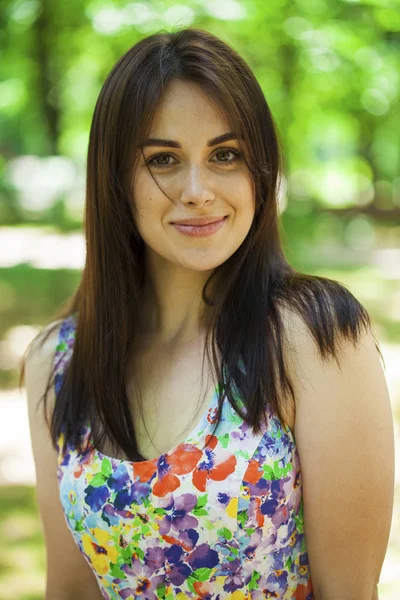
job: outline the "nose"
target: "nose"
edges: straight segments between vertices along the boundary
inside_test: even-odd
[[[186,204],[191,203],[202,205],[204,202],[215,200],[215,194],[212,190],[209,179],[204,174],[200,166],[193,165],[190,169],[186,179],[184,183],[181,195],[181,201]]]

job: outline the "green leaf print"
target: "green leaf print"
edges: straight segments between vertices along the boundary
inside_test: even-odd
[[[110,563],[110,573],[114,579],[115,578],[126,579],[126,574],[123,572],[118,564]]]
[[[105,484],[106,479],[102,473],[98,473],[90,480],[89,484],[94,487],[99,487]]]
[[[221,445],[224,449],[226,449],[228,445],[229,441],[229,437],[230,437],[228,433],[227,433],[222,436],[218,438]]]
[[[173,600],[175,596],[171,591],[167,593],[167,589],[164,583],[160,583],[157,587],[156,591],[157,595],[160,600]]]
[[[196,504],[195,509],[203,508],[206,505],[208,497],[208,493],[204,495],[199,497]]]
[[[120,549],[120,554],[126,562],[131,563],[133,551],[134,551],[135,547],[131,546],[128,546]]]
[[[214,569],[212,568],[208,568],[204,567],[198,569],[193,572],[192,572],[191,576],[196,578],[197,581],[203,582],[209,580],[210,576]]]
[[[65,340],[62,340],[56,347],[56,351],[58,352],[62,352],[64,353],[68,348],[67,344]]]
[[[275,475],[274,470],[271,466],[267,465],[263,465],[264,477],[264,479],[269,480],[269,481],[276,480],[276,476]]]
[[[243,421],[243,420],[235,411],[234,413],[232,408],[232,412],[228,415],[229,422],[233,425],[240,425]]]
[[[297,531],[301,534],[303,534],[304,530],[304,521],[303,502],[303,498],[301,498],[300,503],[298,514],[294,514],[293,516],[294,522],[295,522]]]
[[[192,513],[196,516],[204,516],[208,514],[208,511],[206,509],[200,508],[201,509],[194,508],[192,511]]]
[[[80,532],[84,531],[85,529],[85,527],[83,525],[83,518],[79,519],[81,520],[76,521],[75,526],[75,531]]]
[[[246,531],[247,535],[252,535],[254,533],[255,529],[256,528],[247,528]]]
[[[102,473],[106,478],[110,477],[112,473],[112,467],[111,462],[109,459],[105,458],[102,461],[102,468],[101,466]]]
[[[230,540],[232,537],[232,532],[228,529],[224,527],[217,531],[218,535],[227,540]]]
[[[239,521],[242,528],[244,528],[244,526],[248,518],[246,509],[241,511],[239,511],[237,516],[238,520]]]
[[[190,576],[187,578],[186,582],[189,588],[193,594],[196,594],[195,590],[193,586],[194,582],[199,581],[203,582],[209,580],[211,575],[215,568],[208,568],[204,567],[196,570],[192,572]]]
[[[267,481],[268,480],[272,481],[281,479],[287,476],[287,473],[293,469],[292,463],[288,463],[285,467],[280,467],[279,463],[279,459],[278,461],[274,461],[274,466],[272,467],[268,465],[263,465],[264,477]]]
[[[292,562],[293,562],[290,556],[289,556],[285,564],[284,565],[286,569],[291,570]]]
[[[249,457],[249,452],[245,450],[240,450],[236,452],[235,451],[236,456],[244,458],[247,460],[249,460],[250,456]]]
[[[135,552],[141,561],[142,560],[143,560],[145,555],[144,551],[141,548],[137,547],[135,548]]]
[[[296,515],[293,515],[293,519],[295,523],[297,531],[302,534],[303,532],[304,525],[303,524],[303,520],[300,516]]]
[[[258,589],[258,585],[257,582],[261,576],[259,572],[255,571],[253,571],[251,579],[248,585],[250,591],[254,589]]]
[[[196,594],[195,590],[193,585],[196,580],[196,579],[191,576],[193,575],[191,575],[186,579],[186,583],[190,591],[194,594]]]
[[[274,464],[274,473],[277,479],[280,479],[286,477],[287,473],[292,470],[293,466],[292,467],[292,463],[289,462],[285,467],[280,467],[279,465],[279,461],[275,461]]]

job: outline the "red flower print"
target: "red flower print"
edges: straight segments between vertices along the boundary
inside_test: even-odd
[[[206,438],[207,447],[204,451],[205,458],[198,464],[193,473],[193,483],[198,490],[204,492],[206,489],[207,480],[222,481],[227,478],[227,476],[234,472],[237,461],[235,455],[221,448],[216,459],[214,450],[218,443],[218,438],[209,434]]]
[[[258,461],[254,459],[251,459],[248,466],[244,476],[244,481],[248,483],[254,484],[258,483],[258,482],[263,474],[263,470],[261,469]]]
[[[261,500],[258,496],[254,498],[254,503],[252,507],[254,511],[254,515],[257,526],[258,527],[263,527],[264,523],[264,515],[261,510],[260,508],[261,504]]]
[[[207,413],[207,421],[211,424],[215,423],[216,421],[217,413],[217,409],[213,407],[210,407]]]
[[[293,598],[293,600],[308,600],[312,598],[312,591],[313,591],[311,579],[309,579],[307,584],[302,584],[298,585],[295,591]]]
[[[180,485],[179,475],[183,475],[191,472],[199,461],[202,455],[202,451],[192,444],[182,443],[173,452],[165,454],[158,458],[153,460],[135,464],[134,469],[135,476],[138,476],[141,482],[148,482],[156,473],[158,478],[153,487],[153,494],[158,497],[163,497],[167,494],[177,489]]]

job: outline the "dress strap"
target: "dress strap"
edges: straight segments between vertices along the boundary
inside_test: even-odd
[[[76,318],[74,313],[63,320],[59,328],[58,339],[54,359],[54,374],[55,378],[54,382],[56,398],[60,390],[64,373],[72,355],[73,347],[75,339],[76,323]]]
[[[75,338],[76,318],[74,314],[72,314],[62,320],[61,324],[58,331],[58,337],[54,360],[54,385],[55,399],[56,401],[62,385],[64,373],[72,355],[73,347]],[[56,446],[58,453],[59,464],[62,463],[64,456],[64,433],[61,432],[56,442]]]

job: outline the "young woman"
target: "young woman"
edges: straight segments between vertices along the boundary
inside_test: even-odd
[[[282,165],[277,134],[267,102],[251,70],[232,48],[206,31],[188,28],[149,36],[132,47],[112,69],[100,93],[94,113],[89,142],[84,226],[87,246],[86,262],[79,287],[67,308],[27,349],[24,371],[37,476],[37,493],[47,548],[47,600],[194,598],[218,599],[271,598],[298,600],[371,600],[377,597],[377,585],[389,537],[394,485],[393,425],[387,388],[368,313],[350,291],[336,281],[299,273],[287,263],[279,239],[277,197]]]

